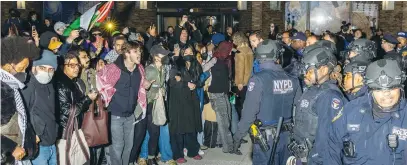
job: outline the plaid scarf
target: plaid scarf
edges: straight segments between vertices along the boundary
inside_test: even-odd
[[[113,96],[115,94],[116,90],[114,87],[120,78],[121,70],[115,65],[117,64],[108,64],[101,70],[97,73],[96,80],[96,86],[98,90],[101,94],[106,106],[107,108]],[[138,105],[141,107],[142,111],[142,117],[140,120],[136,121],[136,123],[145,118],[146,114],[147,102],[147,94],[146,90],[143,86],[146,80],[145,73],[143,66],[140,64],[137,66],[139,70],[141,77],[141,81],[138,94]]]
[[[14,77],[14,76],[2,69],[0,69],[0,80],[10,86],[10,88],[12,88],[14,92],[14,97],[16,105],[16,109],[18,113],[18,122],[19,128],[22,134],[22,146],[24,149],[25,138],[25,134],[27,121],[27,117],[23,102],[19,90],[24,88],[26,86]],[[17,161],[16,164],[21,165],[22,165],[22,161]]]
[[[112,51],[109,51],[105,57],[105,59],[109,65],[110,64],[113,63],[119,56],[119,54],[114,50],[110,50]]]

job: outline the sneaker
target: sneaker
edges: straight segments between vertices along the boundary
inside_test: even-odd
[[[138,165],[147,165],[147,160],[142,158],[139,158],[137,162]]]
[[[198,155],[192,158],[195,160],[201,160],[202,158],[202,156]]]
[[[180,158],[175,161],[179,164],[187,163],[186,162],[188,161],[184,158]]]
[[[201,148],[199,149],[203,150],[207,150],[209,148],[207,146],[203,145],[199,147]]]
[[[183,151],[184,152],[184,156],[187,156],[188,151],[185,147]]]
[[[200,155],[204,155],[205,154],[204,151],[200,150],[199,150],[198,154]]]
[[[157,159],[152,158],[154,159],[148,159],[148,165],[158,165],[157,161],[155,160]]]
[[[167,161],[166,164],[171,165],[177,165],[177,162],[171,159],[172,160]]]

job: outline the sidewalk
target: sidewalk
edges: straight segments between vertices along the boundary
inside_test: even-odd
[[[240,149],[243,154],[241,156],[223,153],[221,149],[222,148],[214,148],[206,150],[202,160],[197,161],[192,159],[193,158],[185,157],[187,161],[188,162],[183,165],[252,165],[251,156],[251,149],[252,145],[250,139],[246,138],[244,139],[248,139],[249,143],[245,144],[242,144],[241,148]],[[160,164],[164,165],[164,163],[160,162]]]

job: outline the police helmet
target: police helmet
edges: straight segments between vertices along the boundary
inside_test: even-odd
[[[390,59],[382,59],[377,61],[376,61],[368,65],[365,78],[365,82],[368,87],[374,89],[390,89],[400,87],[402,87],[402,84],[405,79],[405,75],[398,64],[398,62],[394,60]]]
[[[321,40],[319,41],[315,44],[325,47],[327,47],[334,55],[337,54],[337,51],[335,43],[334,43],[330,41],[325,40]]]
[[[284,49],[282,45],[278,41],[267,39],[269,40],[265,40],[259,44],[255,50],[256,59],[263,60],[269,59],[270,60],[276,60],[284,53]]]
[[[315,44],[310,46],[309,46],[304,49],[302,62],[305,68],[303,69],[308,70],[309,67],[313,66],[317,68],[319,68],[321,66],[328,65],[328,67],[331,71],[337,64],[337,60],[332,51],[325,47]]]
[[[356,56],[351,58],[350,61],[372,61],[376,56],[376,49],[377,51],[376,45],[374,42],[366,39],[357,39],[349,44],[348,46],[348,50],[350,51],[354,51],[357,55]]]
[[[356,61],[349,63],[345,65],[343,70],[345,74],[349,72],[353,74],[355,73],[359,73],[363,75],[365,75],[367,67],[369,64],[369,62]]]

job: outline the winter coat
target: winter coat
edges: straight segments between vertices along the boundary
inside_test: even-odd
[[[244,86],[246,86],[251,76],[252,71],[253,67],[253,61],[254,59],[252,50],[247,46],[241,46],[237,47],[237,49],[239,52],[235,54],[235,80],[234,80],[236,85],[241,84]]]
[[[196,90],[190,90],[187,84],[193,80],[192,76],[187,72],[180,72],[176,66],[171,69],[170,73],[169,84],[169,120],[169,129],[172,134],[192,133],[201,132],[202,130],[202,125],[201,112],[199,109],[199,100],[197,95]],[[176,81],[175,76],[181,76],[181,81]],[[198,83],[195,88],[199,88]]]
[[[0,69],[1,71],[0,75],[1,83],[1,148],[1,156],[2,154],[1,164],[8,164],[6,163],[14,164],[14,157],[11,155],[15,148],[20,145],[25,149],[26,155],[23,159],[25,160],[35,158],[37,149],[36,138],[34,131],[30,123],[29,118],[27,118],[26,112],[22,98],[20,94],[20,89],[24,88],[25,85],[20,82],[13,76],[4,70]]]
[[[88,110],[91,103],[91,99],[84,94],[85,90],[85,85],[81,79],[77,78],[71,79],[66,76],[61,70],[57,75],[56,89],[57,91],[57,113],[59,113],[59,125],[60,123],[59,131],[59,135],[61,138],[67,125],[68,120],[71,108],[75,108],[75,115],[80,118],[81,113]],[[80,125],[81,121],[79,120],[78,124]]]
[[[56,122],[55,105],[56,96],[53,84],[52,83],[46,84],[40,84],[37,80],[31,72],[30,76],[30,80],[27,82],[27,86],[22,92],[23,99],[30,117],[31,123],[34,129],[36,134],[41,140],[40,145],[45,146],[50,146],[56,143],[57,136],[58,132],[58,127]]]

